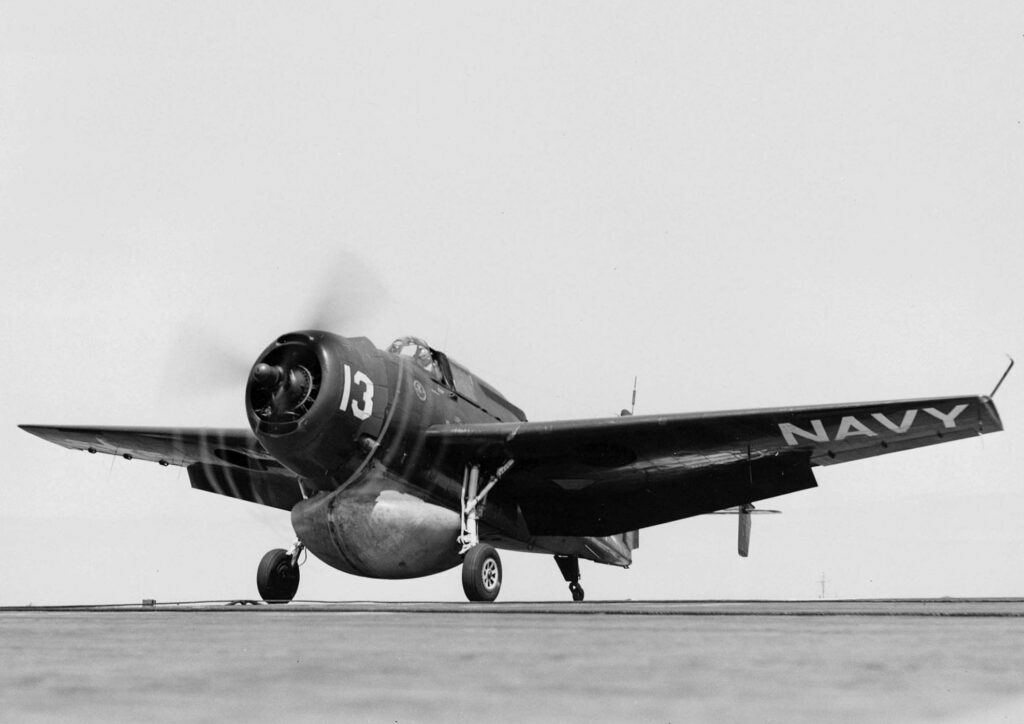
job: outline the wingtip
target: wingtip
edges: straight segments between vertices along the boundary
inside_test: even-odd
[[[1004,429],[1002,421],[994,400],[989,396],[982,395],[980,399],[982,406],[982,412],[979,421],[983,433],[987,433],[1003,431]]]
[[[53,428],[42,425],[30,424],[17,424],[18,428],[30,434],[40,437],[44,437],[44,431]]]

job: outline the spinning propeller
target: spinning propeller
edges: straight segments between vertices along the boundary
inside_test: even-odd
[[[233,335],[215,332],[208,321],[193,319],[183,324],[174,347],[174,355],[165,372],[163,388],[166,395],[180,395],[183,391],[198,394],[209,394],[229,388],[237,389],[248,377],[264,399],[261,408],[274,418],[286,417],[291,413],[301,413],[315,395],[318,370],[306,360],[297,360],[288,356],[269,362],[265,360],[253,366],[254,350],[241,351],[226,344]],[[267,313],[247,318],[259,321],[260,335],[263,339],[290,329],[306,329],[348,334],[390,301],[386,286],[374,270],[354,253],[343,251],[338,253],[333,264],[324,265],[327,269],[305,304],[298,304],[308,310],[296,320],[280,322],[282,305],[288,303],[288,294],[267,295],[274,305]],[[273,287],[281,287],[279,269],[272,269]],[[249,289],[265,289],[267,285],[250,284]],[[260,309],[255,303],[250,309]]]

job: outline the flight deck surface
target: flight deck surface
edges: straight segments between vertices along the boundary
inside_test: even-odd
[[[917,616],[988,617],[1024,617],[1024,599],[1008,598],[939,598],[931,599],[783,600],[598,601],[594,602],[571,602],[567,601],[474,603],[462,602],[295,601],[283,606],[246,599],[230,601],[159,602],[122,604],[95,604],[50,606],[0,607],[0,614],[15,612],[112,612],[154,611],[192,613],[205,612],[232,613],[376,613],[490,615],[530,614],[538,615],[716,616]]]
[[[1024,599],[933,599],[908,601],[648,601],[467,604],[444,603],[305,602],[279,606],[206,603],[0,609],[0,713],[14,721],[76,720],[219,721],[286,719],[290,721],[593,721],[963,721],[1017,721],[1024,715]]]

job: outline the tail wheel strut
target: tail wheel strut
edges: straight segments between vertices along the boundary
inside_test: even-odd
[[[574,602],[579,602],[584,600],[584,591],[579,582],[580,577],[579,560],[577,556],[563,555],[556,555],[555,560],[565,580],[569,583],[569,588]]]

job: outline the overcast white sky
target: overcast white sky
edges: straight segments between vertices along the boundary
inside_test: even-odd
[[[0,486],[0,604],[255,598],[255,568],[264,551],[294,540],[286,513],[191,490],[184,470],[66,451],[17,431],[16,423],[244,426],[244,372],[231,378],[231,358],[250,362],[275,335],[305,325],[326,284],[339,300],[335,331],[385,343],[402,334],[421,335],[493,383],[536,420],[614,414],[628,403],[634,374],[639,377],[638,414],[988,392],[1010,353],[1024,357],[1024,7],[1019,3],[455,3],[121,3],[117,2],[0,3],[0,289],[3,471]],[[712,515],[646,530],[631,571],[583,564],[587,598],[807,598],[827,596],[1024,596],[1023,383],[1013,374],[997,398],[1006,433],[818,470],[819,488],[772,501],[785,515],[755,518],[751,558],[735,556],[735,519]],[[303,570],[301,599],[463,600],[458,570],[418,581],[371,582],[310,562]],[[551,558],[506,552],[502,600],[569,599]]]

